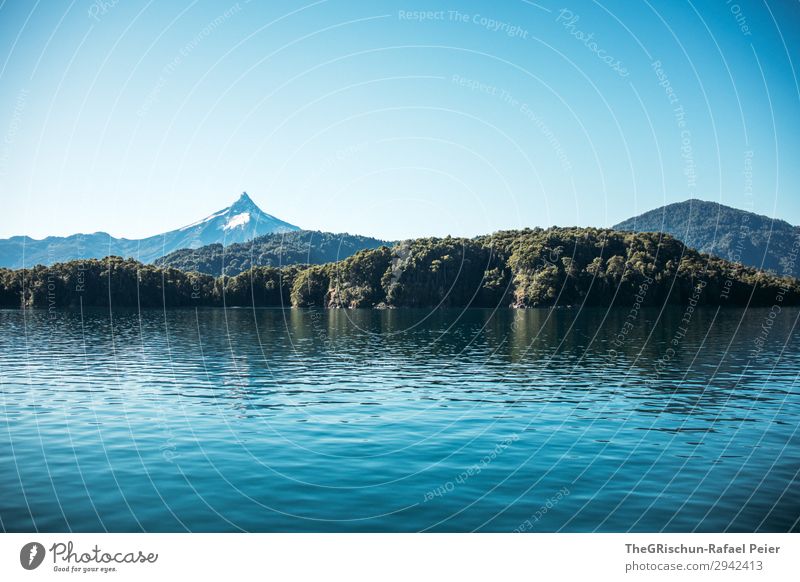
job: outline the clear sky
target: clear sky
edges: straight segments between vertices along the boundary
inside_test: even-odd
[[[391,239],[425,235],[472,235],[521,226],[607,225],[669,202],[699,197],[800,223],[800,90],[800,2],[698,1],[413,1],[149,2],[129,0],[64,1],[0,0],[0,237],[23,234],[37,237],[103,230],[116,236],[141,237],[183,226],[230,204],[244,189],[267,212],[305,228],[370,235]]]

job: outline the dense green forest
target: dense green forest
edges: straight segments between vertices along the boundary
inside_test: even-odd
[[[289,232],[270,234],[256,238],[249,242],[232,244],[224,247],[220,244],[213,244],[194,249],[183,249],[175,251],[155,261],[156,266],[171,267],[184,271],[193,271],[217,276],[224,275],[235,276],[255,266],[277,267],[300,264],[324,264],[344,259],[361,250],[377,248],[390,243],[378,239],[345,233],[338,234],[316,231],[301,230]]]
[[[783,221],[711,202],[696,199],[668,205],[627,220],[613,227],[616,230],[643,232],[663,232],[671,235],[685,243],[688,247],[732,261],[770,271],[776,274],[800,277],[800,263],[797,259],[800,242],[800,228]]]
[[[84,260],[22,270],[0,270],[0,305],[5,307],[72,308],[80,306],[161,307],[203,306],[386,307],[487,307],[610,306],[681,304],[718,305],[796,305],[800,303],[800,281],[779,277],[696,252],[668,235],[624,232],[590,228],[536,229],[502,232],[475,238],[423,238],[361,251],[341,261],[323,264],[281,267],[255,266],[235,276],[215,276],[114,257],[98,260]]]

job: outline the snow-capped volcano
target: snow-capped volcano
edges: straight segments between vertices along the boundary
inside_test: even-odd
[[[187,248],[196,248],[215,243],[228,244],[246,242],[264,234],[297,231],[299,228],[262,211],[245,192],[231,205],[203,219],[178,229],[143,239],[116,238],[106,233],[78,234],[65,237],[48,237],[39,241],[25,236],[18,236],[0,241],[0,267],[14,268],[29,267],[38,264],[48,264],[82,258],[102,258],[111,254],[135,258],[143,262],[150,262],[176,250]]]
[[[290,224],[262,211],[253,201],[245,191],[240,196],[232,205],[190,225],[173,232],[181,234],[182,243],[176,248],[195,248],[206,244],[219,243],[226,244],[244,242],[265,234],[285,232],[300,230],[297,226]],[[169,235],[174,233],[165,233]]]

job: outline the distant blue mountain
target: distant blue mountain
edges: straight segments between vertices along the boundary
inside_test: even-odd
[[[48,237],[39,241],[23,235],[0,240],[0,267],[14,268],[29,267],[37,264],[50,265],[54,263],[85,258],[101,258],[111,255],[134,258],[146,264],[179,249],[194,248],[217,243],[225,245],[247,242],[261,235],[297,231],[299,228],[262,211],[245,192],[233,204],[201,220],[179,229],[142,239],[116,238],[107,233],[77,234],[66,237]]]

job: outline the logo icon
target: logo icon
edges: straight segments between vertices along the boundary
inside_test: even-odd
[[[45,557],[45,549],[43,545],[37,542],[29,542],[23,546],[20,552],[20,562],[23,568],[27,570],[33,570],[40,566]]]

